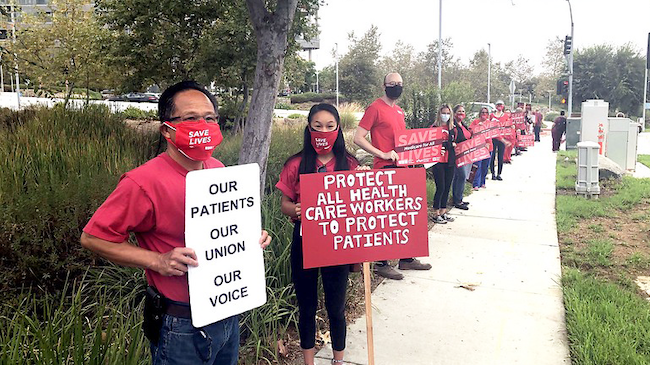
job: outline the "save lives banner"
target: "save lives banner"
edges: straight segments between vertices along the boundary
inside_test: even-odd
[[[482,124],[476,124],[473,128],[473,136],[481,135],[486,139],[496,138],[500,136],[500,126],[498,120],[493,120],[491,121],[487,121]]]
[[[521,134],[517,135],[517,147],[533,147],[534,145],[534,135],[531,134],[527,135],[519,135]]]
[[[489,158],[490,154],[489,149],[483,137],[479,135],[468,140],[458,143],[455,148],[456,158],[456,165],[459,167]]]
[[[425,164],[435,162],[447,162],[447,156],[442,153],[442,145],[448,138],[448,129],[441,127],[436,127],[432,128],[426,128],[405,130],[395,135],[395,151],[398,155],[397,165],[404,166],[418,164]]]
[[[511,114],[512,123],[514,124],[516,129],[521,130],[525,130],[526,128],[525,113],[521,112],[516,112]]]
[[[300,177],[303,260],[304,268],[309,268],[412,257],[428,256],[428,227],[426,188],[426,174],[424,168],[406,168],[402,169],[360,170],[346,172],[305,174]]]
[[[198,267],[189,267],[188,278],[192,321],[193,327],[201,327],[260,306],[266,302],[266,288],[263,252],[259,244],[261,233],[261,219],[259,167],[256,163],[237,166],[193,171],[188,173],[186,179],[185,232],[186,246],[194,249],[198,259]]]

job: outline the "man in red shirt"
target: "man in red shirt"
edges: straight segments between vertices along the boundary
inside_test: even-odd
[[[161,122],[160,133],[168,142],[166,151],[144,164],[124,174],[113,192],[98,209],[84,229],[80,240],[82,246],[117,264],[145,269],[148,285],[148,297],[154,297],[160,303],[155,320],[149,321],[147,302],[145,306],[145,332],[151,341],[152,361],[155,365],[167,361],[174,363],[213,363],[235,365],[238,359],[239,337],[238,315],[198,329],[191,325],[187,276],[188,266],[198,266],[197,258],[193,249],[185,247],[185,177],[189,171],[223,167],[222,163],[211,156],[215,146],[223,140],[217,121],[217,101],[203,86],[191,81],[186,81],[171,86],[161,96],[158,107]],[[189,140],[192,132],[201,130],[203,137],[200,142]],[[260,243],[263,248],[270,243],[270,236],[263,230]],[[134,234],[138,242],[138,246],[128,243],[130,233]]]
[[[406,129],[405,123],[404,112],[396,103],[402,92],[403,82],[402,77],[397,73],[389,73],[384,78],[382,87],[384,91],[384,95],[374,101],[365,111],[354,136],[354,142],[363,149],[374,156],[373,169],[388,168],[397,168],[396,162],[399,157],[395,151],[395,134]],[[397,271],[386,261],[375,262],[374,270],[378,275],[392,279],[401,280],[404,276]],[[413,258],[399,260],[398,267],[402,270],[431,270],[431,264],[424,264]],[[371,143],[366,138],[369,132],[371,137]]]
[[[540,142],[540,135],[543,118],[543,116],[540,112],[539,109],[536,109],[534,114],[535,116],[535,122],[533,127],[535,138],[535,142]]]

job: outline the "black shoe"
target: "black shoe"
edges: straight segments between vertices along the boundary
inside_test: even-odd
[[[502,181],[503,180],[499,174],[497,177],[496,175],[496,180]]]
[[[470,204],[469,202],[462,201],[461,203],[462,205],[466,205],[466,206]]]
[[[470,209],[466,206],[468,205],[460,204],[455,204],[454,207],[462,210],[467,210]]]
[[[511,164],[511,161],[504,161],[504,164]]]
[[[497,180],[496,176],[494,175],[493,174],[491,179],[493,180]]]

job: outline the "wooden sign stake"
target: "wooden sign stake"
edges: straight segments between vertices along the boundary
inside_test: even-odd
[[[366,320],[367,339],[368,355],[368,365],[374,365],[374,353],[373,334],[372,317],[371,294],[371,284],[370,267],[370,263],[364,261],[363,266],[363,272],[365,291],[365,298]]]

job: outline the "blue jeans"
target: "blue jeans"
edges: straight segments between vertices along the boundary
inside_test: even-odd
[[[473,187],[480,187],[485,185],[486,181],[486,177],[491,159],[489,158],[476,162],[476,163],[478,167],[473,182]]]
[[[237,315],[198,329],[192,326],[191,319],[179,318],[164,314],[159,343],[155,345],[151,344],[152,361],[153,365],[174,364],[203,364],[226,365],[236,365],[238,361],[239,341],[239,320]],[[205,335],[200,333],[201,329]]]
[[[465,184],[467,178],[471,169],[472,163],[460,167],[456,167],[454,173],[452,185],[452,193],[453,203],[456,205],[462,203]]]

